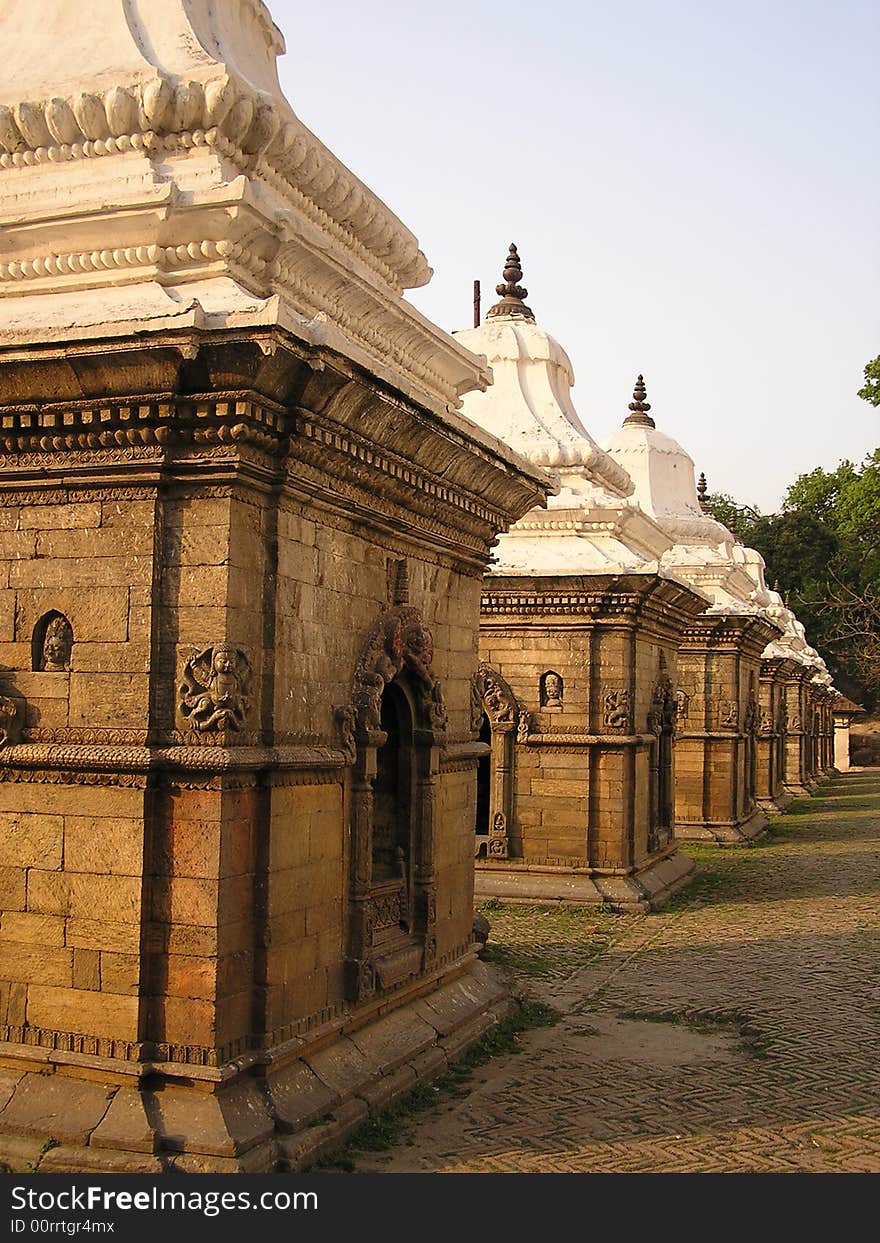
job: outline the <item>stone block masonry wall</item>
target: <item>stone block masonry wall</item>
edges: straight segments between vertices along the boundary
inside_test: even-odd
[[[705,615],[685,631],[679,653],[679,673],[683,706],[676,738],[675,836],[685,839],[703,839],[734,842],[753,837],[766,828],[766,817],[757,805],[759,764],[758,743],[761,715],[759,680],[763,647],[778,631],[759,616]]]
[[[77,1034],[88,1033],[104,1056],[126,1056],[139,1038],[143,883],[143,835],[144,791],[137,789],[87,789],[81,786],[0,783],[0,1002],[3,1039],[18,1043],[58,1029],[69,1034],[66,1047],[76,1049]]]
[[[516,742],[510,776],[513,808],[508,835],[508,861],[478,861],[478,886],[511,885],[510,876],[566,869],[592,877],[641,875],[672,849],[671,793],[674,776],[672,749],[678,640],[683,625],[703,608],[703,601],[684,588],[651,575],[489,578],[484,586],[480,641],[484,678],[506,687],[499,724],[517,718]],[[645,891],[634,885],[613,900],[643,902]],[[552,673],[561,680],[561,690],[551,701],[546,692],[546,678]],[[490,717],[499,710],[488,693],[483,701]],[[600,900],[603,894],[593,884],[584,900]],[[570,884],[555,897],[573,896]],[[545,896],[554,896],[548,879]],[[516,892],[529,882],[519,879]]]

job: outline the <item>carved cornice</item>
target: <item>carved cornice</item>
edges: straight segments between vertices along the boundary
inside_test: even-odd
[[[290,421],[283,407],[255,394],[243,392],[220,392],[202,396],[176,397],[172,395],[53,404],[2,407],[0,422],[0,450],[15,455],[17,465],[40,464],[43,458],[30,459],[25,455],[80,451],[105,452],[104,461],[114,461],[112,450],[190,444],[207,446],[250,443],[262,450],[278,451]],[[143,460],[161,460],[161,453],[153,453]]]
[[[318,465],[326,462],[327,456],[345,458],[353,469],[352,480],[362,480],[365,474],[383,476],[423,495],[419,506],[426,516],[436,515],[438,509],[447,509],[477,518],[481,526],[491,526],[494,530],[502,529],[509,519],[497,509],[487,505],[475,494],[451,484],[440,475],[423,469],[401,455],[381,448],[363,436],[318,418],[304,410],[299,410],[300,424],[296,443],[291,452]]]
[[[705,601],[685,587],[659,576],[634,574],[611,577],[587,576],[491,576],[485,579],[481,602],[481,616],[488,625],[497,617],[546,618],[580,620],[606,625],[649,626],[675,640],[691,619],[705,607]]]
[[[414,236],[364,184],[343,166],[279,99],[253,89],[235,75],[220,72],[206,80],[176,80],[161,74],[141,84],[124,82],[73,97],[0,104],[0,170],[94,159],[137,151],[156,158],[173,151],[203,147],[218,152],[246,172],[272,177],[318,225],[357,254],[385,284],[397,291],[424,284],[432,274]]]

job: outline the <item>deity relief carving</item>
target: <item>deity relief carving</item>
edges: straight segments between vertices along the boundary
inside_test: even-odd
[[[480,716],[485,710],[493,726],[502,725],[513,725],[517,709],[517,702],[510,688],[502,677],[485,662],[480,662],[472,683],[480,704]]]
[[[525,706],[521,701],[517,701],[517,709],[516,742],[524,745],[528,740],[531,722],[531,716]]]
[[[18,705],[13,699],[0,695],[0,749],[8,745],[12,745],[20,741],[21,722]]]
[[[33,645],[34,669],[46,672],[69,672],[74,637],[71,623],[63,614],[53,611],[43,616],[35,628]]]
[[[672,732],[675,726],[677,703],[672,687],[671,680],[665,675],[660,675],[652,693],[652,703],[648,718],[648,730],[656,735]]]
[[[739,721],[739,711],[738,704],[734,701],[727,701],[721,705],[719,718],[721,726],[727,728],[737,728]]]
[[[678,719],[683,721],[688,719],[689,712],[690,698],[689,694],[683,688],[678,688],[675,693],[676,713]]]
[[[630,724],[630,698],[628,689],[619,689],[605,693],[603,700],[603,724],[606,729],[616,732],[628,732]]]
[[[494,858],[508,858],[507,828],[506,819],[503,813],[499,812],[494,816],[487,846],[487,856]]]
[[[801,730],[801,718],[800,713],[796,710],[787,712],[786,731],[790,733]]]
[[[757,731],[760,736],[768,736],[772,734],[774,724],[770,710],[762,706],[758,708],[757,725]]]
[[[203,650],[186,662],[179,691],[179,712],[197,732],[238,731],[242,728],[248,710],[251,669],[247,656],[239,649],[224,643]]]
[[[553,670],[548,670],[541,676],[539,689],[541,707],[545,710],[559,710],[563,708],[563,698],[564,688],[563,677]]]
[[[750,692],[746,705],[743,728],[745,733],[755,735],[759,732],[760,710],[758,704],[753,692]]]

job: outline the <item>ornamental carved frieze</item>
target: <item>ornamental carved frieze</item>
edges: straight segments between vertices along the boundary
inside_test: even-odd
[[[366,642],[356,667],[350,704],[333,709],[342,748],[353,763],[358,743],[381,731],[381,700],[385,685],[406,673],[415,698],[419,727],[429,729],[437,734],[444,734],[447,726],[447,715],[440,680],[435,677],[432,668],[434,649],[433,638],[417,608],[409,605],[400,605],[391,608],[378,620]]]
[[[722,728],[735,729],[739,726],[739,709],[737,701],[727,701],[721,704],[719,712],[719,722]]]
[[[603,727],[610,732],[630,733],[630,694],[627,688],[608,691],[603,697]]]
[[[202,735],[215,732],[239,732],[243,727],[248,712],[251,675],[250,663],[243,650],[222,642],[201,651],[185,662],[178,693],[178,709],[181,716],[195,733]]]

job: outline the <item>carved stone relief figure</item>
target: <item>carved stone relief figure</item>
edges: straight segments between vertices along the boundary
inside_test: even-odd
[[[739,715],[738,704],[734,701],[729,701],[721,704],[720,715],[720,724],[726,728],[737,728],[739,721]]]
[[[197,732],[237,731],[242,728],[249,705],[248,695],[251,675],[250,663],[242,651],[224,643],[205,649],[186,662],[179,691],[179,709],[181,714]]]
[[[552,670],[548,670],[542,676],[540,684],[540,702],[542,708],[551,710],[563,708],[563,698],[564,686],[562,676]]]
[[[473,681],[473,685],[479,698],[481,709],[485,711],[494,725],[512,723],[514,719],[515,709],[515,702],[509,689],[489,666],[481,662]]]
[[[675,693],[676,712],[678,720],[683,721],[688,719],[689,712],[690,696],[685,690],[678,688]]]
[[[72,626],[66,617],[58,612],[43,618],[38,624],[36,633],[42,636],[42,640],[38,645],[37,661],[35,667],[44,672],[64,672],[69,671],[74,638]]]
[[[606,693],[603,698],[603,724],[606,729],[616,732],[628,732],[630,720],[630,698],[628,689],[620,689]]]
[[[21,722],[18,710],[18,706],[15,701],[5,696],[0,696],[0,749],[7,745],[15,744],[20,740]]]

